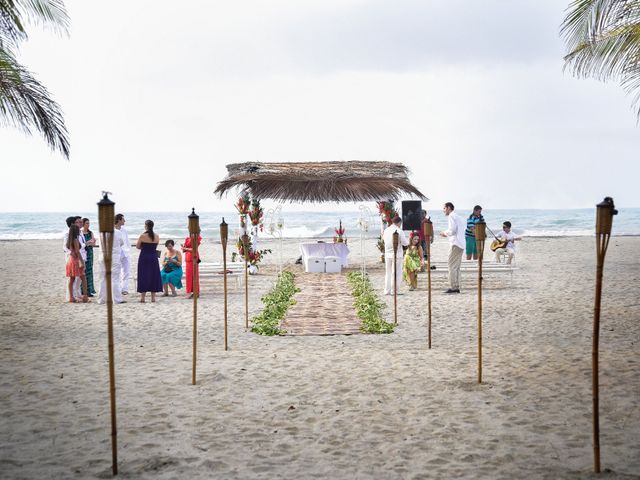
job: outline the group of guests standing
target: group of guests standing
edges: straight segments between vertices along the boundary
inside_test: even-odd
[[[186,266],[187,299],[199,293],[198,266],[200,259],[193,256],[191,238],[187,237],[181,247],[181,252],[175,248],[175,242],[170,239],[165,242],[165,250],[161,256],[157,248],[160,242],[160,237],[154,230],[154,222],[146,219],[143,232],[139,236],[135,247],[140,250],[138,261],[136,289],[140,296],[140,302],[146,302],[146,294],[150,293],[151,301],[155,302],[156,293],[164,292],[163,296],[177,296],[176,289],[182,289],[183,259]],[[88,302],[89,297],[95,296],[93,273],[93,248],[97,246],[97,241],[90,229],[90,221],[86,218],[73,216],[66,219],[69,229],[64,238],[64,249],[66,257],[66,271],[69,303]],[[131,247],[127,230],[124,226],[126,222],[124,214],[116,214],[112,239],[112,294],[114,303],[125,303],[124,296],[128,295],[131,266]],[[106,272],[102,260],[101,283],[97,303],[106,303]],[[196,281],[194,286],[193,277],[194,269],[196,274]],[[203,238],[198,234],[198,246]]]
[[[396,282],[400,284],[403,276],[411,291],[417,289],[417,274],[424,269],[426,256],[426,241],[423,228],[410,234],[408,239],[401,227],[402,222],[400,217],[396,216],[384,231],[382,237],[385,247],[385,277],[384,294],[389,295],[393,294],[394,286],[393,270],[394,266],[394,258],[393,237],[394,233],[398,232],[399,247],[395,255]],[[450,201],[443,205],[443,211],[448,221],[448,228],[440,232],[440,236],[449,239],[448,267],[449,279],[449,286],[445,294],[460,293],[460,271],[463,253],[466,253],[467,260],[478,260],[478,255],[475,232],[476,223],[484,222],[481,206],[476,205],[466,221],[455,212],[455,206]],[[495,250],[496,261],[500,261],[501,256],[506,257],[506,263],[510,264],[515,256],[515,241],[522,239],[511,232],[511,222],[505,221],[501,232],[494,236],[501,246]],[[421,227],[429,218],[423,209]]]

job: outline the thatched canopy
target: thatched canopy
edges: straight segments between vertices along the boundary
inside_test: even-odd
[[[228,176],[218,184],[215,193],[221,196],[236,187],[251,194],[255,198],[306,202],[345,201],[374,201],[390,199],[396,200],[404,193],[426,200],[425,196],[409,182],[407,169],[403,164],[378,161],[337,161],[331,162],[262,163],[252,162],[227,165]]]

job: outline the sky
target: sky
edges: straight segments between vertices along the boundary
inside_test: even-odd
[[[575,78],[563,70],[564,44],[558,33],[568,1],[548,0],[328,0],[212,1],[118,0],[108,3],[66,0],[72,24],[68,38],[31,25],[29,41],[22,46],[18,58],[40,79],[63,109],[71,140],[71,160],[51,152],[40,136],[26,137],[20,130],[0,127],[0,153],[6,179],[0,192],[0,211],[86,211],[94,208],[102,190],[110,191],[119,211],[204,211],[231,210],[236,196],[214,197],[215,185],[227,175],[225,165],[239,162],[374,160],[401,162],[409,168],[411,180],[430,200],[425,207],[438,210],[446,200],[467,209],[478,203],[486,208],[588,208],[610,195],[620,207],[640,207],[639,175],[640,129],[628,95],[616,84]],[[285,208],[299,210],[356,209],[354,204],[292,204]]]

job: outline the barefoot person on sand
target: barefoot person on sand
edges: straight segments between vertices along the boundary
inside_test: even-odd
[[[69,229],[66,248],[70,251],[66,266],[66,275],[69,279],[68,281],[69,303],[76,303],[77,301],[74,296],[74,281],[79,278],[82,283],[83,289],[82,302],[87,304],[88,300],[86,286],[86,280],[83,260],[80,251],[80,243],[78,239],[80,231],[76,223],[72,223]]]
[[[145,220],[145,231],[139,237],[136,246],[141,251],[138,260],[138,267],[137,290],[141,295],[140,300],[141,304],[145,302],[145,297],[147,292],[151,292],[151,302],[155,302],[155,293],[163,291],[157,252],[156,251],[160,238],[153,230],[154,222],[150,220]]]

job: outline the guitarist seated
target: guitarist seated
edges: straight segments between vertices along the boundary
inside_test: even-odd
[[[506,255],[507,259],[505,263],[510,264],[515,256],[515,241],[522,240],[522,237],[516,237],[511,231],[511,222],[506,220],[503,224],[503,230],[497,234],[496,239],[491,246],[491,250],[495,252],[496,256],[496,261],[500,262],[500,255]]]

